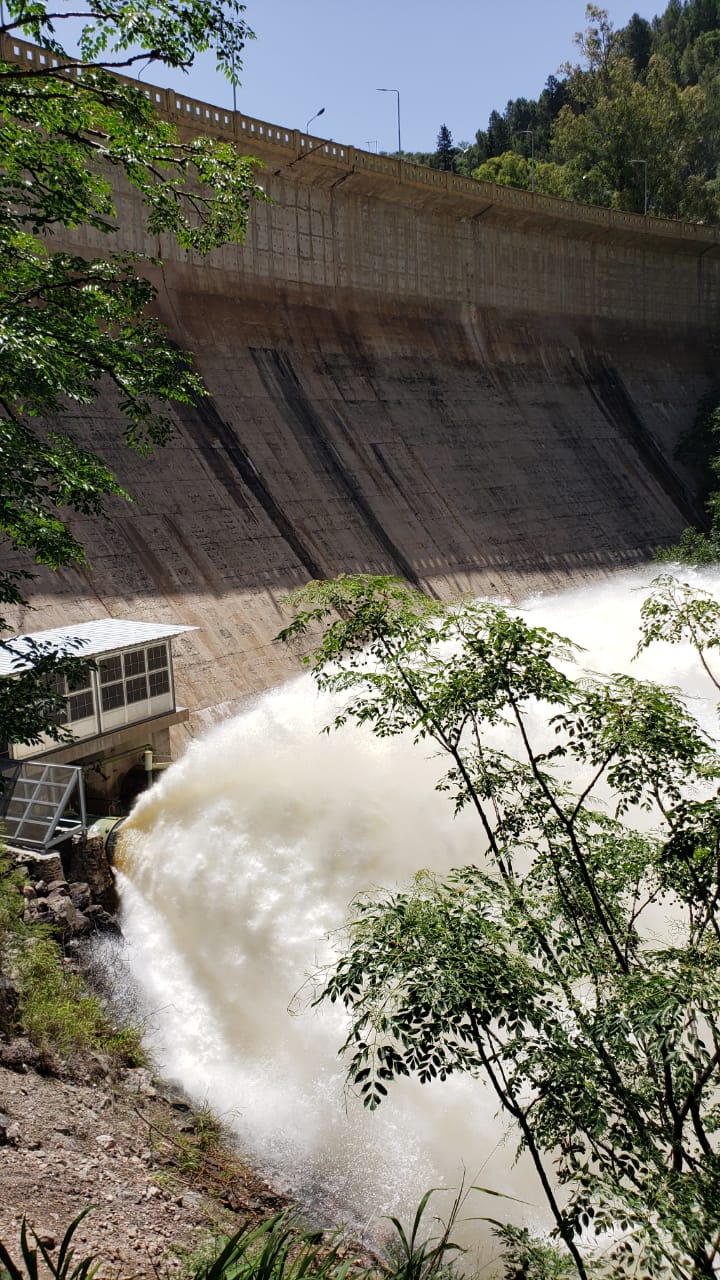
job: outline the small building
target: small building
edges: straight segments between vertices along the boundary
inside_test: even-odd
[[[71,640],[83,644],[72,652],[93,662],[84,687],[69,689],[63,676],[60,691],[66,695],[65,727],[72,735],[72,742],[57,742],[47,738],[37,744],[7,744],[10,760],[83,767],[90,811],[97,813],[120,812],[154,770],[170,761],[170,729],[188,720],[189,710],[176,704],[171,645],[172,638],[196,628],[107,618],[12,638],[13,652],[0,649],[0,677],[12,677],[25,642],[63,647]]]

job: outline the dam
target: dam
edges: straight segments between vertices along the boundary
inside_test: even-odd
[[[648,560],[654,546],[674,540],[695,513],[692,477],[673,460],[674,446],[716,377],[720,247],[719,230],[584,206],[415,166],[228,112],[172,91],[140,86],[186,136],[199,132],[225,139],[264,161],[259,178],[270,199],[252,209],[247,241],[201,257],[147,235],[138,196],[121,191],[117,235],[83,234],[79,249],[90,256],[116,247],[162,257],[162,268],[148,268],[158,289],[156,309],[178,344],[191,352],[211,394],[193,407],[174,407],[174,441],[150,459],[135,456],[122,445],[122,425],[109,397],[65,415],[62,426],[105,458],[136,503],[109,502],[109,521],[75,520],[73,526],[88,549],[92,570],[39,571],[30,591],[32,611],[18,610],[12,620],[21,632],[108,617],[192,628],[175,642],[177,687],[192,715],[181,733],[193,733],[297,670],[295,657],[275,644],[285,593],[309,579],[347,572],[393,573],[442,598],[473,592],[517,599],[531,590],[558,588]],[[7,39],[2,56],[33,60],[40,51]]]

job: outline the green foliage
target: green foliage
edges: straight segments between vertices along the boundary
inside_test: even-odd
[[[453,1203],[446,1222],[441,1224],[443,1229],[438,1236],[426,1235],[424,1218],[435,1189],[428,1190],[420,1200],[409,1231],[405,1230],[400,1220],[392,1215],[389,1220],[395,1230],[395,1236],[387,1248],[382,1274],[389,1280],[433,1280],[433,1277],[453,1276],[453,1256],[460,1252],[460,1246],[451,1240],[451,1234],[458,1218],[460,1209],[465,1197],[462,1186]]]
[[[51,938],[49,926],[26,924],[23,919],[24,900],[21,892],[24,876],[16,870],[7,855],[0,852],[0,974],[10,978],[17,991],[18,1001],[15,1029],[24,1033],[39,1050],[65,1056],[89,1050],[107,1054],[115,1064],[133,1066],[145,1063],[140,1030],[133,1026],[116,1027],[97,997],[89,992],[80,974],[69,970],[59,945]]]
[[[234,81],[247,29],[238,0],[191,0],[181,8],[162,0],[138,8],[125,0],[109,5],[92,0],[63,42],[63,17],[40,3],[6,0],[0,30],[29,36],[47,52],[45,67],[0,62],[0,248],[0,447],[4,459],[0,495],[0,533],[19,554],[18,569],[0,574],[0,604],[19,604],[31,560],[52,567],[86,563],[84,549],[74,535],[68,513],[99,516],[108,496],[127,497],[99,455],[80,446],[67,431],[38,428],[37,419],[54,420],[72,405],[92,405],[102,388],[112,393],[126,425],[127,444],[144,452],[166,441],[172,429],[166,407],[173,402],[189,403],[205,393],[188,355],[176,348],[161,324],[146,313],[156,291],[146,274],[155,261],[117,251],[118,191],[134,188],[145,211],[148,235],[172,235],[182,248],[204,254],[222,243],[244,239],[251,202],[265,197],[254,180],[255,161],[238,155],[232,145],[205,138],[182,140],[172,125],[159,119],[143,92],[116,79],[111,70],[143,64],[190,68],[197,53],[214,48],[220,69]],[[37,669],[34,698],[31,680],[7,682],[0,703],[0,741],[36,741],[44,730],[57,738],[58,698],[48,697],[46,676],[72,674],[69,651],[60,652],[55,669],[49,649]],[[95,258],[52,248],[52,236],[85,227],[96,241],[107,238],[107,250]],[[15,655],[11,639],[0,642]]]
[[[338,1240],[327,1242],[322,1233],[304,1230],[298,1223],[296,1214],[290,1209],[271,1216],[256,1227],[247,1223],[237,1231],[211,1261],[202,1263],[195,1272],[192,1280],[302,1280],[304,1276],[315,1280],[343,1280],[353,1272],[353,1262],[343,1259]]]
[[[445,1226],[438,1238],[427,1237],[423,1230],[425,1214],[433,1192],[423,1195],[408,1233],[397,1218],[390,1219],[397,1235],[385,1259],[372,1269],[359,1263],[343,1245],[341,1234],[309,1230],[302,1225],[297,1210],[292,1207],[274,1214],[255,1225],[247,1221],[230,1237],[213,1237],[188,1257],[185,1273],[190,1280],[345,1280],[349,1277],[367,1280],[430,1280],[448,1273],[450,1256],[459,1248],[450,1239],[450,1231],[456,1220],[462,1196],[456,1198]],[[71,1246],[72,1237],[79,1224],[90,1210],[86,1208],[69,1226],[55,1259],[30,1229],[37,1247],[30,1247],[27,1223],[23,1221],[21,1232],[21,1263],[14,1262],[6,1245],[0,1241],[0,1277],[9,1280],[40,1280],[40,1258],[44,1261],[53,1280],[91,1280],[99,1268],[97,1258],[89,1257],[74,1265],[74,1251]]]
[[[115,1028],[98,999],[88,991],[80,974],[66,969],[60,947],[50,938],[31,938],[16,954],[14,966],[19,996],[18,1023],[31,1042],[43,1051],[56,1053],[63,1057],[87,1050],[108,1053],[116,1062],[125,1065],[138,1065],[145,1061],[140,1042],[140,1033],[134,1028]]]
[[[547,1241],[533,1236],[527,1228],[498,1223],[496,1230],[496,1234],[503,1247],[504,1280],[567,1280],[576,1273],[569,1258]]]
[[[24,878],[22,873],[17,869],[0,847],[0,975],[7,972],[26,934],[22,918],[24,906],[21,889]],[[45,931],[39,936],[47,936]]]
[[[452,135],[446,124],[443,124],[438,133],[435,156],[436,162],[436,167],[442,170],[452,171],[454,164],[454,157],[456,153],[456,149],[453,143]]]
[[[211,1180],[224,1186],[232,1181],[237,1171],[231,1161],[225,1163],[222,1157],[223,1131],[221,1122],[207,1104],[192,1113],[191,1123],[179,1132],[168,1127],[158,1134],[161,1148],[171,1144],[171,1169],[173,1177],[177,1174],[182,1180],[193,1182],[201,1176],[207,1181],[208,1173],[212,1174]]]
[[[720,32],[715,0],[670,1],[664,15],[650,23],[635,13],[624,28],[615,30],[607,10],[591,3],[586,6],[586,28],[575,36],[579,62],[566,64],[556,76],[550,76],[538,99],[517,98],[508,102],[503,112],[492,111],[486,129],[477,131],[471,166],[474,172],[493,159],[503,158],[493,181],[527,187],[522,166],[515,171],[507,155],[528,159],[531,129],[536,163],[536,191],[590,203],[644,212],[646,172],[650,213],[716,223],[719,214],[720,102],[717,89],[720,72]],[[473,176],[490,178],[484,168]]]
[[[394,579],[361,577],[311,584],[292,599],[297,615],[282,637],[291,641],[322,624],[326,629],[313,655],[316,681],[342,701],[334,724],[365,723],[379,736],[410,734],[416,742],[428,739],[446,765],[437,787],[478,819],[477,859],[440,880],[424,871],[409,890],[359,896],[335,965],[322,979],[317,1001],[340,1002],[349,1012],[348,1078],[370,1110],[380,1106],[395,1079],[413,1074],[425,1082],[460,1072],[488,1080],[519,1146],[532,1161],[551,1213],[559,1250],[544,1254],[530,1238],[500,1227],[516,1275],[600,1277],[633,1274],[689,1280],[714,1274],[720,1260],[717,1221],[720,1168],[716,1098],[720,1083],[720,827],[718,751],[676,692],[623,675],[601,678],[576,671],[577,652],[570,642],[502,608],[473,601],[454,608],[426,600]],[[690,638],[707,673],[718,684],[711,657],[720,644],[720,605],[667,577],[659,579],[643,611],[640,647]],[[630,820],[645,810],[652,829],[640,833]],[[657,919],[668,916],[673,925],[662,942]]]
[[[512,151],[507,151],[499,155],[491,156],[474,170],[472,176],[477,180],[495,182],[501,185],[507,185],[529,190],[531,185],[531,169],[530,162],[524,157]]]
[[[606,54],[582,80],[583,97],[562,108],[553,129],[552,156],[567,169],[573,198],[644,212],[645,164],[633,164],[638,158],[647,163],[649,212],[688,218],[714,216],[714,197],[708,196],[704,205],[702,183],[706,168],[706,141],[710,127],[708,98],[700,86],[681,87],[674,81],[669,63],[654,53],[642,78],[637,77],[630,59]]]
[[[9,1280],[40,1280],[48,1274],[53,1280],[92,1280],[97,1273],[100,1265],[96,1257],[89,1256],[76,1263],[72,1238],[78,1226],[91,1209],[85,1209],[69,1225],[55,1258],[23,1218],[20,1236],[21,1262],[15,1261],[4,1243],[0,1239],[0,1276]],[[35,1245],[31,1245],[29,1235],[34,1239]]]

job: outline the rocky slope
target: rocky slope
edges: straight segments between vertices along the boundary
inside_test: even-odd
[[[17,1040],[2,1047],[0,1077],[0,1237],[16,1258],[19,1254],[20,1227],[24,1216],[49,1249],[56,1249],[68,1224],[84,1207],[95,1206],[76,1231],[78,1255],[99,1254],[103,1261],[102,1274],[145,1277],[180,1274],[189,1258],[212,1234],[229,1233],[246,1220],[260,1217],[281,1207],[281,1202],[269,1186],[214,1135],[211,1146],[196,1140],[204,1121],[175,1090],[155,1085],[147,1068],[127,1069],[114,1076],[96,1055],[58,1067],[60,1075],[39,1074],[36,1055],[27,1041]]]

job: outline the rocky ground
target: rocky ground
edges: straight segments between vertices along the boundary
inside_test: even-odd
[[[18,1258],[20,1229],[24,1215],[48,1249],[57,1249],[67,1225],[84,1207],[95,1206],[77,1230],[78,1255],[97,1254],[103,1258],[103,1274],[144,1277],[175,1274],[187,1269],[187,1258],[212,1235],[230,1232],[246,1220],[264,1216],[283,1206],[271,1187],[238,1158],[202,1113],[196,1113],[176,1090],[155,1083],[147,1068],[126,1069],[113,1077],[97,1058],[69,1064],[61,1077],[39,1073],[31,1064],[35,1055],[27,1042],[15,1041],[2,1047],[0,1073],[0,1240]]]
[[[70,1222],[89,1205],[94,1207],[75,1232],[78,1259],[92,1253],[102,1259],[101,1275],[123,1278],[189,1274],[189,1258],[216,1236],[231,1233],[247,1221],[258,1221],[284,1206],[268,1182],[238,1155],[229,1136],[209,1113],[195,1110],[177,1089],[156,1080],[148,1067],[118,1068],[111,1057],[87,1051],[68,1058],[40,1049],[16,1033],[17,995],[10,980],[0,972],[0,1240],[17,1261],[20,1256],[20,1228],[24,1217],[49,1250],[57,1249]],[[115,903],[112,875],[101,850],[88,841],[74,847],[62,864],[57,854],[39,855],[10,851],[26,878],[16,890],[25,925],[43,924],[62,944],[70,971],[82,969],[85,942],[99,930],[119,933],[112,914]]]

